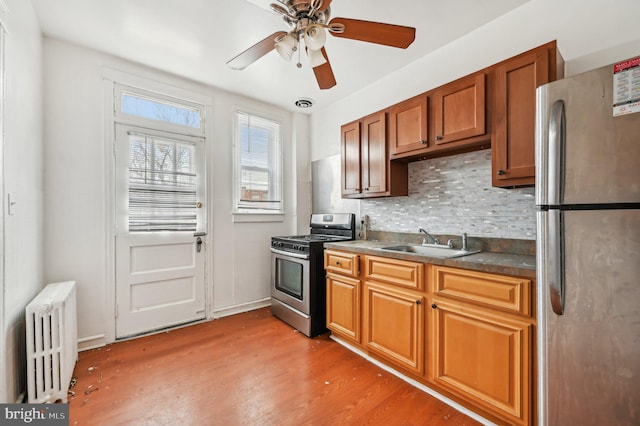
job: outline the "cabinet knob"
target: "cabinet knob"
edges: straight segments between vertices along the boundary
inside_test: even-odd
[[[421,300],[417,300],[414,302],[418,305],[421,305],[422,301],[421,303]]]
[[[438,308],[436,307],[438,306],[434,303],[430,306],[434,309]]]
[[[505,173],[505,171],[503,170],[498,170],[497,174],[500,175],[504,175]]]
[[[340,266],[342,264],[338,261],[336,261],[336,266]]]
[[[427,144],[427,141],[425,140],[420,140],[420,143],[423,144]]]
[[[444,139],[443,138],[443,137],[439,135],[436,135],[435,138],[436,141]]]
[[[369,191],[369,188],[368,187],[363,189],[366,191]]]

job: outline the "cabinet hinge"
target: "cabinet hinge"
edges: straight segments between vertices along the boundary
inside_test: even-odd
[[[120,305],[116,304],[115,307],[115,318],[118,318],[119,316],[119,310],[118,306]]]

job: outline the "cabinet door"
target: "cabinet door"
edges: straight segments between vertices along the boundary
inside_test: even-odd
[[[441,87],[434,95],[435,137],[435,145],[441,145],[484,134],[485,130],[485,72],[481,72],[461,79]]]
[[[419,374],[423,373],[424,365],[424,350],[423,346],[424,326],[424,298],[421,294],[397,289],[392,286],[374,283],[365,282],[364,317],[366,334],[365,339],[367,349],[402,367]]]
[[[327,296],[327,327],[338,335],[353,341],[359,344],[361,342],[360,323],[361,319],[360,308],[360,287],[361,285],[359,280],[329,273],[327,276],[326,286]]]
[[[389,135],[390,153],[393,155],[422,150],[428,147],[428,120],[427,116],[428,102],[428,97],[424,94],[419,96],[412,98],[390,107],[389,112]]]
[[[362,162],[362,191],[364,197],[384,194],[387,190],[387,161],[388,163],[386,136],[386,112],[379,112],[366,117],[361,120],[362,126],[361,156]]]
[[[361,149],[360,126],[360,122],[357,121],[341,126],[341,176],[342,180],[341,191],[343,197],[361,197]]]
[[[495,119],[495,133],[492,147],[493,161],[493,186],[531,185],[535,184],[535,139],[536,87],[549,82],[549,54],[547,48],[541,48],[527,54],[518,56],[498,66],[495,72],[496,79],[494,115]]]
[[[531,417],[531,348],[533,324],[508,317],[503,317],[478,309],[466,308],[437,299],[432,306],[434,314],[433,319],[434,334],[433,351],[433,369],[435,382],[452,392],[503,418],[511,424],[527,425]]]

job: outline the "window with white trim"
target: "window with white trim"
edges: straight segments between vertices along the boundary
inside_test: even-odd
[[[128,232],[179,231],[193,232],[203,228],[206,221],[201,209],[204,192],[204,162],[202,158],[204,141],[204,105],[137,88],[116,83],[114,87],[115,103],[115,121],[130,129],[126,132],[128,157],[127,173],[128,191]]]
[[[124,123],[186,135],[205,136],[205,110],[204,105],[193,102],[138,88],[116,83],[114,87],[115,91],[115,118],[117,122]]]
[[[234,209],[236,213],[283,213],[282,131],[280,123],[242,111],[235,111],[235,135],[234,139],[235,149],[235,200]]]

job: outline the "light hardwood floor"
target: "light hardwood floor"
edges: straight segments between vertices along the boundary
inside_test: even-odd
[[[70,402],[70,425],[393,425],[478,425],[477,422],[374,365],[328,338],[327,334],[310,339],[271,315],[269,308],[253,311],[146,337],[112,344],[102,348],[80,353],[74,376],[77,380]]]

